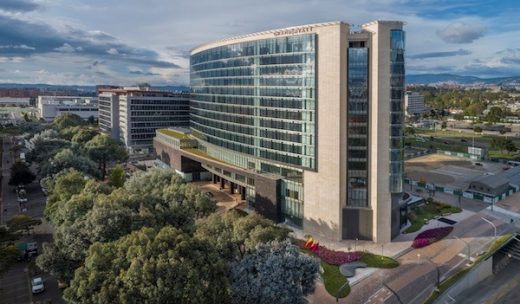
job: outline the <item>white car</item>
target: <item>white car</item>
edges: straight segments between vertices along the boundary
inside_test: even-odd
[[[45,290],[43,281],[41,277],[36,277],[31,280],[32,289],[32,293],[35,294],[43,292]]]

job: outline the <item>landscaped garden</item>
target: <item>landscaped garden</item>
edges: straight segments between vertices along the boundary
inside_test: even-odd
[[[420,248],[425,247],[444,238],[445,237],[450,234],[454,227],[448,226],[445,227],[435,228],[423,231],[417,235],[412,244],[413,249],[414,248]]]
[[[320,259],[321,266],[323,270],[322,277],[325,287],[328,293],[335,297],[344,298],[350,293],[350,288],[347,284],[343,290],[338,294],[339,289],[347,283],[347,278],[340,273],[339,266],[343,264],[358,261],[364,262],[368,267],[381,268],[393,268],[399,266],[399,263],[395,260],[389,257],[373,254],[368,252],[356,251],[351,251],[349,252],[333,250],[321,245],[310,238],[308,241],[296,240],[301,251]]]
[[[412,225],[406,229],[403,233],[410,233],[415,232],[421,229],[423,225],[427,223],[428,221],[437,217],[461,212],[463,210],[461,208],[455,207],[448,204],[439,202],[432,199],[428,198],[425,203],[412,208],[408,214],[408,218]]]

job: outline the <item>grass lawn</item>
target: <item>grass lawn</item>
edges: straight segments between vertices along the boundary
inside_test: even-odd
[[[372,254],[373,253],[364,253],[360,261],[366,263],[368,267],[383,268],[394,268],[398,266],[399,266],[399,262],[398,262],[392,258],[384,256]]]
[[[350,292],[350,286],[347,284],[338,295],[337,292],[344,284],[348,282],[347,278],[340,273],[339,266],[328,264],[322,261],[319,262],[324,271],[321,275],[326,289],[329,294],[334,297],[343,298],[347,296]],[[362,256],[361,261],[367,264],[368,267],[383,268],[394,268],[400,265],[396,260],[389,257],[377,255],[366,252]],[[316,253],[306,249],[299,249],[304,253],[311,255],[319,259]]]
[[[415,232],[421,229],[424,224],[428,221],[436,217],[450,214],[454,213],[458,213],[462,211],[460,208],[439,202],[435,201],[431,201],[419,206],[412,208],[408,215],[408,217],[412,225],[406,229],[403,233],[410,233]]]
[[[322,276],[327,292],[336,298],[338,290],[348,281],[339,271],[339,266],[330,265],[321,261],[321,265],[324,271]],[[347,296],[350,292],[350,287],[348,284],[341,292],[338,296],[339,298],[343,298]]]

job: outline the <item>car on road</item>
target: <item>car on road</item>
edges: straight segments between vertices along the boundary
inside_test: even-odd
[[[483,166],[483,164],[482,163],[476,162],[475,165],[478,166]]]
[[[210,198],[213,198],[214,196],[214,194],[213,193],[208,191],[209,192],[206,192],[203,194]]]
[[[32,293],[35,294],[42,293],[45,289],[43,281],[44,280],[40,277],[36,277],[31,280]]]

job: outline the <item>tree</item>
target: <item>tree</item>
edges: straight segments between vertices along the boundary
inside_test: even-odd
[[[82,145],[89,141],[93,138],[99,134],[100,134],[98,130],[92,128],[88,128],[82,127],[74,133],[72,137],[71,136],[71,141]]]
[[[10,231],[14,233],[23,233],[30,234],[31,230],[36,226],[40,225],[43,222],[39,219],[30,217],[24,214],[17,214],[19,215],[14,215],[12,218],[7,221],[7,225]]]
[[[77,303],[229,303],[229,298],[225,264],[207,241],[200,240],[172,227],[165,227],[157,231],[151,228],[144,228],[113,242],[107,243],[96,243],[90,247],[85,263],[76,272],[69,288],[64,291],[65,301]]]
[[[447,124],[446,121],[443,121],[441,125],[441,129],[445,130],[447,128]]]
[[[9,185],[14,186],[19,185],[21,184],[26,185],[34,181],[36,177],[34,173],[33,173],[25,162],[17,161],[12,165],[11,170],[11,174],[9,182]]]
[[[30,150],[28,154],[28,158],[30,161],[34,161],[38,163],[42,163],[43,161],[47,161],[51,158],[57,153],[61,150],[65,148],[70,148],[72,144],[67,140],[60,138],[60,134],[54,130],[47,130],[35,135],[29,142],[29,146]]]
[[[499,107],[491,107],[489,110],[488,114],[487,114],[485,119],[490,123],[496,123],[500,121],[505,115],[505,112]]]
[[[291,244],[287,240],[283,242],[274,242],[267,244],[259,244],[254,252],[249,253],[241,260],[230,265],[230,278],[232,301],[234,303],[281,303],[279,304],[307,303],[305,297],[314,291],[320,265],[316,259],[300,252],[297,247]]]
[[[106,174],[106,168],[107,162],[112,161],[125,161],[128,157],[127,153],[123,145],[118,141],[113,139],[109,136],[105,134],[99,134],[85,144],[85,148],[87,152],[92,159],[98,163],[98,168],[101,172],[101,177],[103,181]]]
[[[46,218],[50,220],[53,224],[57,224],[53,219],[56,211],[64,207],[68,200],[74,195],[81,193],[84,188],[87,181],[85,175],[74,169],[66,169],[46,180],[45,181],[45,185],[49,194],[44,212]]]
[[[53,120],[52,125],[57,128],[57,129],[62,130],[66,128],[83,125],[85,124],[85,121],[79,116],[75,114],[69,113],[65,113],[58,116]]]
[[[51,160],[40,163],[40,175],[45,176],[55,174],[65,169],[73,168],[81,172],[91,176],[98,177],[100,173],[96,167],[96,164],[89,158],[77,152],[74,152],[70,149],[66,148],[57,153]]]
[[[14,233],[4,226],[0,226],[0,276],[6,272],[16,263],[16,259],[20,254],[18,250],[14,245],[14,241],[18,239],[20,236]]]
[[[207,240],[220,252],[221,256],[230,261],[235,260],[239,260],[247,253],[253,251],[258,244],[273,241],[281,241],[287,238],[289,230],[275,226],[271,221],[257,214],[251,214],[246,216],[242,216],[233,210],[222,215],[214,213],[198,221],[195,235],[199,238]]]
[[[124,166],[122,166],[118,164],[111,172],[109,178],[109,185],[110,185],[117,188],[122,187],[123,187],[126,179],[126,173],[123,167]]]

